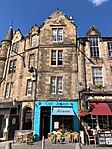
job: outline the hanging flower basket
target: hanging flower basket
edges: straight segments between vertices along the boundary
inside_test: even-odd
[[[87,113],[85,109],[79,109],[79,116],[85,116]]]

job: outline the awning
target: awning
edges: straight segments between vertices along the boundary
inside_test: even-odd
[[[92,112],[91,110],[91,115],[112,115],[112,111],[110,109],[108,105],[108,103],[101,103],[97,102],[99,103],[90,103],[91,108]]]
[[[75,115],[73,109],[71,108],[58,107],[54,107],[53,110],[52,115]]]
[[[112,113],[112,103],[108,103],[108,105]]]

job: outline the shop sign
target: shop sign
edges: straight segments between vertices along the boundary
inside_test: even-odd
[[[71,108],[53,108],[52,116],[53,115],[74,115],[73,109]]]

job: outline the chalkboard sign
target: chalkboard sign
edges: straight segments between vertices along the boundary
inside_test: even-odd
[[[112,133],[98,133],[98,142],[99,146],[112,146]]]

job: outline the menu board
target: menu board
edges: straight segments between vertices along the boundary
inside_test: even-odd
[[[99,146],[112,146],[112,133],[98,133],[98,142]]]

